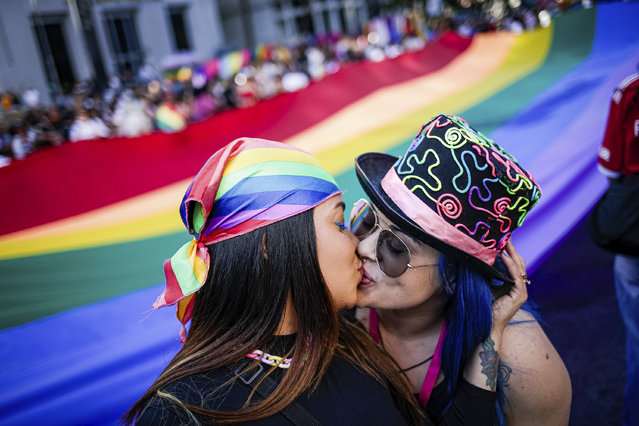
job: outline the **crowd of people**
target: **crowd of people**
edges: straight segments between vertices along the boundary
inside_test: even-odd
[[[156,70],[147,65],[133,78],[111,77],[106,88],[102,89],[92,82],[79,81],[69,94],[58,96],[51,105],[45,106],[41,101],[41,94],[33,88],[20,93],[11,90],[1,94],[0,123],[0,165],[7,165],[14,159],[22,159],[38,148],[83,140],[114,137],[135,137],[155,131],[174,132],[182,130],[187,124],[203,120],[218,112],[235,108],[245,108],[282,93],[298,91],[329,74],[335,73],[345,64],[364,60],[377,61],[397,56],[408,50],[416,50],[424,47],[425,39],[415,36],[406,36],[398,43],[382,45],[377,41],[372,44],[365,36],[353,37],[344,36],[301,43],[292,47],[269,46],[265,55],[255,57],[229,77],[217,75],[210,79],[198,73],[195,67],[182,67],[176,70]],[[181,73],[186,71],[186,79]]]
[[[465,14],[445,14],[438,18],[425,21],[422,15],[398,14],[374,19],[368,22],[359,36],[312,36],[292,46],[277,45],[261,46],[251,54],[251,59],[228,75],[203,75],[193,66],[170,69],[156,69],[148,65],[143,66],[136,75],[129,73],[111,77],[106,87],[88,81],[78,81],[69,94],[56,94],[51,105],[44,105],[39,92],[32,88],[21,92],[9,90],[0,94],[0,167],[23,158],[38,148],[82,140],[115,137],[135,137],[155,131],[173,132],[180,131],[189,123],[201,121],[220,111],[235,108],[245,108],[284,92],[293,92],[304,88],[327,75],[336,72],[347,63],[365,60],[377,62],[423,48],[426,43],[451,30],[466,36],[482,31],[501,30],[519,31],[531,29],[544,23],[530,8],[498,19],[489,14],[475,11],[471,6]]]

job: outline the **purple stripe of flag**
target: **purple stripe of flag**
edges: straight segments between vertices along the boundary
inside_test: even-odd
[[[309,209],[309,205],[297,205],[277,204],[265,209],[251,210],[246,210],[229,215],[212,218],[207,227],[211,229],[229,229],[241,224],[247,220],[251,219],[260,220],[271,220],[275,221]],[[209,232],[207,228],[207,234]]]

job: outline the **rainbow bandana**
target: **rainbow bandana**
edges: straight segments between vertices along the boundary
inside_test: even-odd
[[[164,265],[166,288],[154,304],[154,308],[177,304],[177,317],[182,324],[180,335],[183,343],[186,337],[185,325],[191,317],[195,294],[205,283],[209,272],[210,260],[206,246],[244,234],[311,209],[331,197],[341,192],[332,176],[324,170],[316,158],[300,149],[278,142],[259,139],[242,138],[234,141],[211,156],[187,189],[180,207],[180,215],[187,229],[195,238],[180,248]]]

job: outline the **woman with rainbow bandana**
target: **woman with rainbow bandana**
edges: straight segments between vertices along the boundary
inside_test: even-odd
[[[262,425],[291,424],[430,424],[413,399],[409,387],[390,357],[361,329],[342,318],[336,311],[355,306],[363,265],[356,252],[357,240],[344,224],[344,203],[335,181],[312,156],[296,148],[280,143],[257,139],[238,139],[212,155],[190,185],[179,208],[182,219],[193,239],[164,264],[166,287],[154,307],[177,305],[177,317],[182,324],[180,335],[184,346],[148,390],[122,418],[125,423],[162,425],[244,421]],[[525,285],[517,298],[504,305],[501,315],[510,318],[526,298]],[[479,418],[491,415],[491,403],[479,400],[467,408]],[[191,320],[188,336],[185,325]]]

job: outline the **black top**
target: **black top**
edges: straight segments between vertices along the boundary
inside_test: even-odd
[[[450,407],[443,417],[441,416],[450,400],[447,395],[444,382],[441,383],[433,388],[426,410],[427,415],[439,425],[468,425],[487,426],[495,424],[496,416],[496,412],[497,392],[493,392],[485,389],[479,388],[462,379],[456,390],[455,396],[450,403]]]
[[[496,424],[497,415],[496,408],[498,393],[480,388],[473,385],[462,378],[451,401],[447,394],[444,381],[434,387],[425,410],[426,414],[435,424],[448,426],[459,425],[489,426]],[[365,330],[363,326],[355,316],[355,308],[340,311],[341,315],[350,322]],[[420,394],[415,394],[417,400]],[[446,410],[450,402],[450,409]]]
[[[322,424],[333,425],[406,425],[406,421],[396,406],[388,389],[367,374],[336,354],[330,363],[317,389],[311,394],[305,392],[296,400]],[[214,409],[227,410],[239,409],[247,400],[252,389],[238,379],[227,385],[223,384],[235,375],[227,368],[220,368],[207,373],[186,377],[167,386],[163,391],[182,402]],[[136,421],[137,425],[156,425],[197,424],[201,419],[165,398],[155,396]],[[296,335],[276,336],[269,354],[284,355],[294,344]],[[285,425],[290,423],[281,413],[256,421],[245,422],[245,424],[274,425]],[[269,376],[278,383],[283,377],[287,370],[276,368]],[[254,394],[254,401],[263,399],[258,395]],[[267,369],[272,368],[264,364]]]
[[[337,354],[329,364],[317,390],[312,393],[305,392],[296,400],[321,423],[327,425],[404,425],[408,423],[393,401],[389,389]],[[226,384],[235,374],[228,368],[222,368],[203,374],[188,376],[170,384],[162,391],[181,402],[213,409],[234,410],[241,408],[248,398],[252,388],[238,379]],[[486,426],[495,424],[497,393],[478,388],[462,379],[448,411],[441,417],[449,401],[443,382],[433,389],[426,412],[429,418],[441,426],[468,425]],[[154,396],[137,420],[136,425],[193,425],[206,422],[166,398]],[[295,335],[275,336],[267,352],[276,355],[285,355],[295,344]],[[290,423],[284,415],[279,413],[271,417],[243,423],[249,425],[286,425]],[[279,384],[287,370],[276,367],[269,376]],[[255,392],[253,401],[262,400]],[[267,371],[272,367],[263,364]]]

